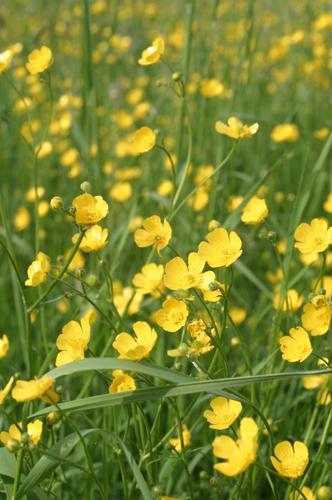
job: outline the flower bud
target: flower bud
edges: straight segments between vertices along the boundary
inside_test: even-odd
[[[179,72],[175,72],[172,74],[172,78],[174,82],[177,82],[181,80],[182,78],[182,74]]]
[[[61,417],[59,413],[60,412],[53,411],[55,412],[51,412],[47,415],[46,420],[49,425],[52,426],[56,424],[60,421]]]
[[[90,193],[91,191],[91,186],[90,182],[86,181],[85,181],[81,183],[80,187],[81,191],[83,191],[85,193]]]
[[[9,439],[6,444],[6,448],[11,452],[14,453],[18,451],[20,447],[20,442],[15,439]]]
[[[52,210],[60,210],[63,206],[63,201],[61,197],[59,196],[54,196],[50,201],[50,206]]]

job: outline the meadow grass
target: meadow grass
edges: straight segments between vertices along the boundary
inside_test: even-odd
[[[331,5],[329,1],[189,0],[58,0],[3,0],[0,6],[0,163],[0,290],[0,497],[8,499],[145,499],[149,500],[224,499],[332,499],[331,327],[332,251],[331,84]],[[217,401],[211,418],[211,401]]]

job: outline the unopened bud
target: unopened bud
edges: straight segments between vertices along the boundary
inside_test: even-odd
[[[175,72],[172,74],[172,78],[174,82],[177,82],[181,80],[182,78],[182,74],[179,72]]]
[[[63,206],[63,201],[61,197],[59,196],[54,196],[50,201],[50,206],[52,210],[60,210]]]
[[[91,191],[91,186],[90,182],[86,181],[85,181],[81,183],[80,187],[81,191],[83,191],[85,193],[90,193]]]

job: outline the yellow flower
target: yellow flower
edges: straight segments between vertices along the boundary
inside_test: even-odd
[[[0,54],[0,74],[3,73],[5,73],[8,69],[13,58],[13,52],[9,49],[8,49],[1,53]]]
[[[302,326],[312,334],[310,335],[316,336],[323,335],[328,332],[332,316],[332,307],[328,304],[324,298],[322,301],[315,303],[310,303],[305,305],[303,309],[303,315],[301,316]]]
[[[332,213],[332,192],[330,192],[327,197],[323,205],[323,209],[328,213]]]
[[[230,436],[219,436],[215,438],[212,444],[213,449],[213,453],[215,456],[224,460],[223,462],[215,464],[214,468],[221,473],[230,477],[235,476],[242,473],[255,461],[258,444],[258,427],[253,419],[246,417],[241,420],[240,427],[238,434],[238,438],[235,442]]]
[[[28,268],[27,272],[28,278],[25,282],[25,285],[28,286],[35,287],[45,282],[46,278],[51,266],[49,257],[42,252],[38,252],[36,260],[34,260]]]
[[[183,424],[182,429],[182,443],[180,438],[181,437],[175,438],[173,438],[169,440],[169,444],[173,447],[176,452],[179,453],[182,451],[182,444],[184,448],[189,447],[191,443],[191,433],[187,426]]]
[[[88,193],[83,194],[78,196],[74,199],[72,203],[75,210],[75,220],[77,224],[82,225],[92,225],[96,224],[101,220],[107,216],[109,208],[107,203],[105,201],[101,196],[94,196]]]
[[[207,262],[213,268],[225,266],[228,267],[240,257],[242,253],[242,242],[238,235],[232,230],[229,234],[225,228],[218,228],[207,234],[207,238],[208,242],[201,242],[199,245],[198,252],[199,256]]]
[[[22,231],[28,227],[30,223],[31,219],[29,211],[24,207],[23,206],[18,208],[16,213],[14,217],[14,225],[16,230],[18,231]]]
[[[46,46],[42,46],[40,49],[36,49],[31,52],[28,56],[28,63],[25,65],[30,74],[34,75],[43,72],[52,64],[53,60],[53,55],[51,49]]]
[[[133,285],[137,288],[140,293],[145,294],[150,294],[155,297],[159,297],[163,288],[163,280],[164,268],[162,264],[158,265],[154,263],[150,263],[143,266],[140,273],[135,274],[133,281]]]
[[[56,366],[61,366],[76,360],[84,359],[84,354],[88,347],[91,332],[89,316],[84,316],[79,322],[75,321],[70,321],[63,327],[62,332],[57,338],[56,345],[61,352],[58,354],[55,362]]]
[[[44,376],[38,380],[37,378],[29,381],[17,380],[15,385],[12,391],[12,398],[18,402],[22,402],[31,401],[37,399],[41,399],[45,396],[47,396],[47,392],[51,389],[54,383],[54,379],[48,376]]]
[[[126,374],[121,370],[116,370],[112,372],[113,379],[112,383],[109,387],[109,393],[117,393],[122,392],[135,391],[136,389],[136,384],[134,378],[127,374]]]
[[[87,253],[99,251],[107,245],[107,239],[109,234],[108,229],[104,229],[96,224],[89,227],[84,234],[84,235],[79,247],[83,252]],[[72,241],[75,245],[79,237],[78,233],[73,236]]]
[[[117,182],[112,188],[110,192],[110,197],[114,200],[120,203],[124,202],[129,199],[132,195],[132,187],[130,183],[128,182]]]
[[[11,389],[14,382],[14,377],[11,377],[4,388],[5,389],[0,390],[0,404],[1,406],[8,395]]]
[[[42,159],[48,156],[52,153],[53,148],[52,143],[48,141],[44,141],[44,142],[40,144],[35,147],[35,153],[38,158],[38,159]]]
[[[130,136],[129,141],[132,152],[135,155],[137,155],[145,153],[152,149],[155,145],[156,141],[156,134],[151,128],[144,126],[139,129],[134,133]]]
[[[271,135],[271,137],[273,141],[278,143],[283,142],[294,142],[298,139],[299,135],[298,127],[294,124],[279,124],[273,128]]]
[[[245,309],[238,307],[231,307],[229,311],[229,314],[231,319],[236,326],[241,325],[245,320],[247,315],[247,311]]]
[[[219,80],[213,78],[211,79],[203,79],[200,84],[200,91],[203,96],[207,98],[211,98],[219,96],[223,91],[224,87]]]
[[[280,347],[282,354],[282,358],[290,362],[303,362],[311,353],[313,349],[312,348],[309,335],[305,329],[301,327],[297,327],[295,328],[291,328],[289,332],[289,336],[285,336],[281,337],[279,341]]]
[[[227,122],[228,125],[218,120],[215,125],[215,130],[219,133],[235,139],[249,138],[256,134],[259,128],[259,124],[255,123],[249,126],[244,124],[236,117],[230,117]]]
[[[313,133],[314,138],[320,140],[325,140],[329,136],[330,130],[328,127],[323,127],[323,128],[316,130]]]
[[[164,52],[165,48],[165,46],[163,38],[159,37],[155,39],[154,39],[152,43],[152,45],[147,48],[142,52],[141,57],[137,62],[141,65],[151,65],[157,63],[160,59]]]
[[[126,287],[116,292],[115,292],[113,301],[116,308],[121,317],[126,312],[130,315],[136,314],[139,310],[141,302],[142,302],[143,296],[141,292],[137,292],[131,287]]]
[[[186,305],[183,301],[173,298],[169,298],[164,301],[161,308],[154,314],[154,318],[157,324],[167,332],[176,332],[185,325],[189,313],[188,309]]]
[[[295,289],[289,289],[286,296],[281,303],[281,295],[278,291],[274,294],[273,301],[273,306],[275,310],[279,310],[278,309],[280,305],[283,312],[291,311],[294,312],[298,310],[301,306],[303,302],[303,296],[299,295]]]
[[[166,247],[170,240],[172,236],[172,230],[170,225],[166,219],[162,223],[159,216],[154,215],[150,217],[143,220],[143,229],[137,229],[135,232],[134,237],[136,245],[141,248],[152,246],[152,245],[156,247],[158,255],[162,249]]]
[[[311,253],[317,253],[324,252],[332,241],[332,227],[328,227],[327,220],[315,218],[310,223],[310,225],[306,223],[302,223],[296,228],[294,236],[296,241],[295,246],[300,252],[304,254]]]
[[[120,359],[126,359],[135,361],[139,361],[149,355],[155,344],[157,339],[157,333],[149,325],[149,324],[143,321],[138,321],[133,324],[133,329],[135,333],[135,338],[125,332],[118,334],[113,344],[114,349],[118,351]]]
[[[241,216],[241,220],[246,224],[258,224],[262,222],[268,215],[269,211],[266,203],[264,199],[261,199],[254,195],[243,209]]]
[[[223,397],[218,397],[209,402],[212,410],[206,410],[203,415],[210,424],[211,429],[221,430],[228,429],[235,421],[238,417],[242,410],[242,404],[239,402],[234,400],[230,400]]]
[[[297,492],[294,492],[290,494],[289,500],[300,500],[304,498],[305,498],[305,500],[314,500],[317,498],[316,497],[310,488],[306,486],[305,486],[300,490],[302,494],[302,495]]]
[[[8,335],[3,335],[0,339],[0,359],[6,357],[7,354],[9,349],[9,340],[7,336]]]
[[[307,446],[303,443],[298,441],[295,441],[293,446],[289,441],[284,441],[277,444],[274,449],[275,456],[270,457],[273,466],[281,476],[291,478],[297,478],[302,476],[309,462],[309,455]]]
[[[12,424],[9,428],[8,432],[0,432],[0,441],[6,446],[13,440],[20,442],[22,435],[22,424],[21,422],[17,424]],[[33,445],[37,445],[41,438],[43,427],[43,422],[38,419],[34,421],[27,424],[27,433],[29,440]]]
[[[190,252],[188,259],[188,266],[181,257],[176,257],[167,263],[165,267],[164,283],[166,287],[172,290],[186,290],[192,288],[197,288],[201,290],[209,290],[209,285],[215,281],[215,275],[213,271],[202,272],[206,263],[196,252]]]

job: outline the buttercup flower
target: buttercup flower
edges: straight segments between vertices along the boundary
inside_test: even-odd
[[[132,391],[136,390],[136,385],[135,381],[133,377],[127,374],[126,374],[121,370],[114,370],[112,373],[113,379],[112,383],[109,387],[109,393],[115,393]]]
[[[135,274],[133,281],[133,285],[137,288],[140,293],[145,294],[150,294],[155,297],[159,297],[161,292],[163,289],[163,282],[164,266],[153,263],[150,263],[143,266],[140,273]]]
[[[4,388],[5,389],[0,390],[0,404],[1,406],[8,395],[11,390],[12,386],[14,382],[14,377],[10,377],[10,379],[9,380]]]
[[[38,252],[36,260],[34,260],[28,268],[27,272],[28,278],[25,282],[25,285],[28,286],[35,287],[45,282],[47,275],[50,270],[51,265],[50,260],[48,256],[42,252]]]
[[[190,252],[188,259],[188,266],[181,257],[176,257],[167,263],[165,267],[164,283],[166,287],[172,290],[186,290],[192,288],[197,288],[203,290],[209,290],[209,284],[215,282],[215,274],[211,271],[203,272],[205,264],[205,260],[200,257],[196,252]]]
[[[154,39],[152,43],[152,46],[150,46],[142,52],[141,58],[137,61],[141,65],[151,65],[157,63],[160,59],[164,52],[165,48],[165,46],[163,38],[159,37],[155,39]]]
[[[218,228],[207,234],[208,243],[204,241],[199,244],[198,252],[199,256],[207,262],[213,268],[225,266],[228,267],[240,257],[242,253],[242,242],[238,235],[232,230],[229,234],[225,228]]]
[[[177,438],[173,438],[169,440],[169,444],[173,447],[176,452],[179,453],[182,451],[182,443],[183,441],[183,447],[185,448],[190,446],[191,442],[191,435],[190,431],[186,425],[182,425],[182,442],[181,441],[180,437]]]
[[[7,336],[8,335],[3,335],[0,339],[0,359],[6,357],[7,354],[9,349],[9,340]]]
[[[209,402],[212,410],[206,410],[203,415],[209,423],[211,429],[221,430],[228,429],[235,421],[238,417],[242,410],[242,404],[239,402],[234,400],[230,400],[223,397],[218,397]]]
[[[116,308],[121,317],[126,312],[130,315],[136,314],[139,310],[143,297],[142,293],[137,291],[136,293],[132,287],[128,287],[122,288],[115,290],[114,295],[113,301]]]
[[[17,424],[12,424],[9,428],[8,432],[0,432],[0,440],[6,447],[11,440],[15,440],[19,442],[21,441],[22,433],[23,429],[22,428],[22,424],[21,422]],[[27,433],[29,440],[32,444],[37,445],[41,438],[43,427],[43,421],[37,419],[32,422],[28,423],[27,428]]]
[[[270,456],[272,464],[279,474],[282,476],[290,478],[297,478],[302,476],[309,462],[309,454],[307,446],[303,443],[298,441],[295,441],[293,446],[289,441],[284,441],[277,444],[274,449],[275,456]]]
[[[9,49],[8,49],[1,53],[0,54],[0,74],[3,73],[5,73],[8,69],[13,58],[13,52]]]
[[[246,224],[258,224],[262,222],[268,215],[269,211],[266,203],[264,199],[258,198],[257,196],[253,196],[249,201],[243,209],[241,216],[241,220]]]
[[[46,46],[42,46],[40,49],[36,49],[31,52],[28,56],[28,63],[25,65],[30,74],[34,75],[43,72],[52,64],[53,60],[53,55],[51,49]]]
[[[75,220],[77,224],[82,225],[92,225],[96,224],[101,220],[107,216],[109,209],[108,205],[105,201],[101,196],[94,196],[88,193],[83,194],[78,196],[73,200],[72,204],[75,209]]]
[[[316,497],[310,488],[306,486],[304,486],[301,490],[301,492],[304,496],[305,500],[316,500]],[[300,493],[296,492],[293,493],[292,492],[289,498],[291,500],[301,500],[301,497],[303,500],[303,496]]]
[[[211,78],[213,79],[203,79],[200,84],[200,91],[203,96],[207,98],[217,97],[218,96],[223,92],[224,88],[224,87],[221,82],[220,83],[217,79]]]
[[[253,419],[246,417],[241,420],[240,427],[238,434],[238,438],[235,442],[230,436],[219,436],[215,438],[212,444],[213,449],[213,453],[215,456],[224,460],[223,462],[214,465],[215,469],[225,475],[231,477],[242,473],[255,461],[256,457],[258,442],[258,427]]]
[[[300,252],[304,254],[311,253],[317,253],[324,252],[332,242],[332,227],[328,227],[327,220],[315,218],[309,224],[305,223],[301,223],[297,228],[294,235],[296,241],[295,246]]]
[[[38,380],[37,378],[29,381],[17,380],[15,385],[12,391],[12,398],[18,402],[22,402],[31,401],[37,399],[42,399],[43,397],[47,397],[47,393],[52,387],[55,381],[50,377],[44,376]]]
[[[58,337],[56,343],[57,348],[62,352],[58,354],[55,363],[57,367],[77,360],[84,359],[84,354],[88,347],[91,331],[89,317],[85,315],[79,322],[75,321],[70,321],[63,327],[62,332]]]
[[[309,335],[305,329],[301,327],[297,327],[295,328],[291,328],[289,332],[289,336],[284,336],[279,340],[280,348],[282,354],[282,358],[290,362],[303,362],[311,353],[313,349],[312,348]]]
[[[155,215],[150,217],[143,220],[143,229],[137,229],[135,232],[134,237],[136,245],[141,248],[152,246],[152,245],[156,247],[158,253],[167,246],[172,236],[172,230],[170,225],[166,219],[162,223],[159,216]]]
[[[281,304],[281,310],[284,312],[290,311],[294,312],[298,310],[301,306],[303,302],[303,297],[298,294],[297,290],[293,289],[288,290]],[[275,310],[278,310],[280,303],[281,298],[280,291],[276,291],[273,297],[273,306]]]
[[[305,305],[303,309],[303,315],[301,316],[302,326],[312,334],[310,335],[316,336],[323,335],[328,332],[330,326],[332,315],[332,308],[326,301],[325,297],[322,297],[321,300],[318,300]]]
[[[217,121],[215,125],[215,130],[219,133],[227,136],[234,139],[239,139],[252,137],[255,133],[256,134],[259,128],[259,124],[257,123],[253,124],[249,126],[244,124],[236,117],[230,117],[227,122],[227,125],[221,121]]]
[[[157,324],[167,332],[176,332],[185,325],[189,313],[188,309],[186,305],[183,301],[173,298],[169,298],[164,301],[161,308],[154,314],[154,318]]]
[[[324,210],[328,213],[331,213],[332,215],[332,192],[330,192],[327,197],[323,205]]]
[[[120,359],[126,359],[135,361],[139,361],[149,355],[155,344],[157,339],[157,333],[149,325],[149,324],[143,321],[138,321],[133,324],[133,329],[135,333],[135,337],[133,337],[127,333],[123,332],[117,335],[112,345],[116,351],[118,351]]]
[[[274,127],[271,134],[271,137],[273,141],[278,143],[283,142],[294,142],[298,139],[299,135],[298,127],[294,124],[281,124]]]
[[[134,133],[130,137],[129,141],[132,152],[135,155],[137,155],[145,153],[152,149],[155,145],[156,141],[156,134],[151,128],[144,126],[139,129]]]
[[[107,245],[107,239],[109,234],[108,229],[102,227],[96,224],[89,227],[85,232],[79,248],[84,252],[87,253],[99,251]],[[75,245],[79,237],[78,233],[73,236],[72,241]]]

